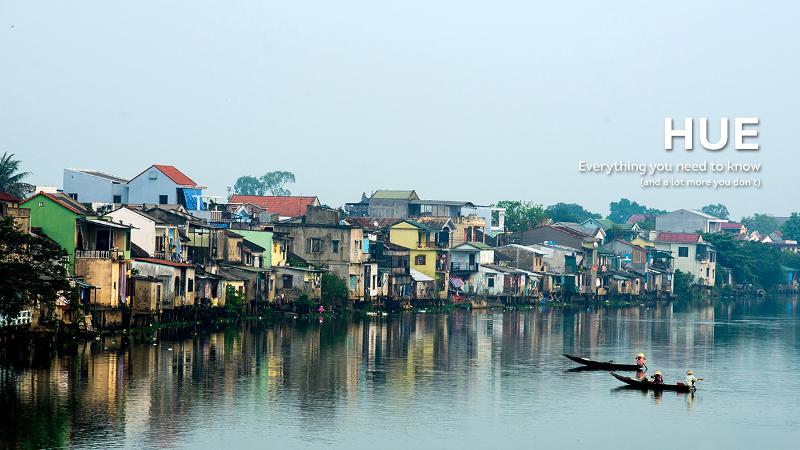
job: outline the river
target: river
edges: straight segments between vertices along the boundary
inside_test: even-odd
[[[797,298],[769,298],[750,301],[693,305],[666,304],[608,309],[546,308],[518,311],[456,311],[448,314],[408,313],[363,319],[304,319],[252,322],[211,331],[159,331],[154,337],[106,338],[81,342],[59,352],[33,353],[0,361],[0,443],[4,447],[149,448],[329,448],[358,449],[461,448],[610,448],[632,446],[671,449],[795,448],[800,439],[800,327]],[[576,353],[600,359],[627,362],[639,351],[646,353],[650,371],[661,369],[667,383],[682,379],[688,367],[705,380],[693,395],[665,391],[662,395],[625,389],[606,372],[567,372],[575,365],[561,353]]]

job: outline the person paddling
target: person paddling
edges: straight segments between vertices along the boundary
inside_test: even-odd
[[[652,377],[653,379],[653,383],[656,384],[664,384],[663,376],[661,371],[657,370]]]
[[[646,361],[645,355],[642,353],[638,353],[636,356],[636,365],[638,366],[639,370],[645,371],[647,370]]]
[[[689,369],[686,373],[685,384],[691,388],[694,388],[696,382],[698,381],[702,381],[705,379],[695,377],[693,370]]]

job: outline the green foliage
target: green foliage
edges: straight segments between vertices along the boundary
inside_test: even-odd
[[[243,312],[245,308],[246,300],[244,294],[239,294],[234,286],[229,285],[226,287],[225,308],[226,312],[230,314],[239,314]]]
[[[505,226],[508,231],[515,232],[522,232],[533,228],[537,226],[543,221],[547,219],[547,215],[542,205],[526,201],[513,201],[505,200],[497,203],[495,206],[506,209],[505,216]]]
[[[13,218],[3,216],[0,220],[0,315],[15,317],[23,310],[38,305],[48,307],[53,306],[57,298],[62,295],[71,299],[76,298],[76,290],[71,285],[65,263],[66,253],[59,245],[49,239],[20,231],[15,227]]]
[[[5,192],[21,198],[23,198],[33,191],[34,187],[23,181],[30,173],[28,172],[19,172],[20,161],[13,159],[14,154],[4,153],[0,159],[0,192]]]
[[[643,214],[653,216],[665,214],[667,211],[647,207],[625,198],[621,198],[618,202],[612,202],[609,204],[610,214],[606,217],[616,223],[626,223],[628,219],[635,214]]]
[[[247,195],[264,195],[265,191],[262,183],[258,178],[250,176],[242,176],[237,179],[233,189],[236,194]]]
[[[288,183],[295,183],[295,177],[293,173],[286,171],[275,171],[267,173],[260,178],[260,180],[263,185],[265,190],[274,196],[285,196],[292,195],[290,191],[283,187]]]
[[[773,216],[766,214],[759,214],[757,213],[752,216],[742,218],[741,223],[746,226],[749,231],[757,231],[763,235],[767,235],[777,230],[779,225]]]
[[[734,283],[748,284],[767,289],[781,283],[783,276],[781,266],[782,256],[780,251],[775,248],[763,243],[737,240],[734,236],[724,233],[703,234],[703,239],[710,243],[717,252],[717,261],[718,265],[731,269]]]
[[[321,280],[321,286],[322,304],[327,306],[334,304],[346,304],[349,299],[349,289],[346,281],[331,273],[323,273]]]
[[[721,204],[712,204],[706,205],[701,208],[701,211],[705,213],[721,219],[729,219],[730,215],[728,210],[726,206],[720,203]]]
[[[681,299],[691,299],[693,295],[692,287],[696,281],[694,276],[690,273],[686,273],[679,270],[675,270],[674,275],[674,294]]]
[[[590,218],[598,219],[602,217],[600,214],[593,213],[586,210],[580,205],[573,203],[559,203],[548,206],[546,209],[547,216],[554,221],[559,222],[582,222]]]
[[[800,214],[794,212],[786,222],[782,225],[781,230],[784,239],[793,240],[800,240]]]
[[[258,178],[251,176],[241,176],[237,179],[233,189],[234,193],[244,195],[261,195],[286,196],[291,195],[291,192],[285,188],[285,185],[296,181],[294,173],[285,171],[269,172]]]

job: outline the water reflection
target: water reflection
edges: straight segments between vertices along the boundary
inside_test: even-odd
[[[698,410],[698,396],[723,391],[734,383],[758,383],[764,359],[798,348],[797,299],[715,305],[663,305],[617,309],[540,309],[525,311],[459,311],[449,314],[406,314],[366,320],[296,320],[274,323],[254,322],[213,332],[163,331],[155,337],[111,338],[81,342],[54,355],[7,358],[0,366],[0,404],[6,419],[0,422],[0,438],[6,446],[53,446],[104,447],[111,443],[150,447],[174,447],[202,443],[209,430],[240,430],[240,439],[278,429],[284,443],[338,444],[346,433],[365,433],[363,424],[381,422],[388,428],[369,431],[387,437],[414,425],[412,419],[422,414],[436,416],[443,430],[431,429],[417,437],[422,444],[457,437],[445,430],[462,428],[466,414],[480,427],[501,418],[520,421],[542,408],[553,408],[577,399],[587,404],[628,403],[638,395],[660,408],[682,404],[685,411]],[[613,389],[617,385],[607,374],[565,372],[574,365],[559,355],[570,353],[627,363],[639,351],[647,353],[650,370],[664,370],[666,382],[679,379],[689,364],[712,380],[696,394],[656,393]],[[732,374],[729,364],[733,357],[741,367],[760,369]],[[514,439],[514,433],[507,432],[498,439]],[[782,359],[797,368],[797,355],[791,360]],[[556,383],[561,392],[550,392]],[[774,381],[784,380],[779,372]]]

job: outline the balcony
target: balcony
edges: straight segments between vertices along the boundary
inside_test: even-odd
[[[124,258],[124,253],[118,250],[76,250],[74,255],[76,259],[114,259],[116,260]]]
[[[452,262],[449,269],[453,272],[459,271],[466,272],[478,272],[478,263],[458,262]]]
[[[444,249],[448,247],[447,243],[443,243],[434,241],[429,241],[427,242],[419,242],[417,248],[424,249]]]

